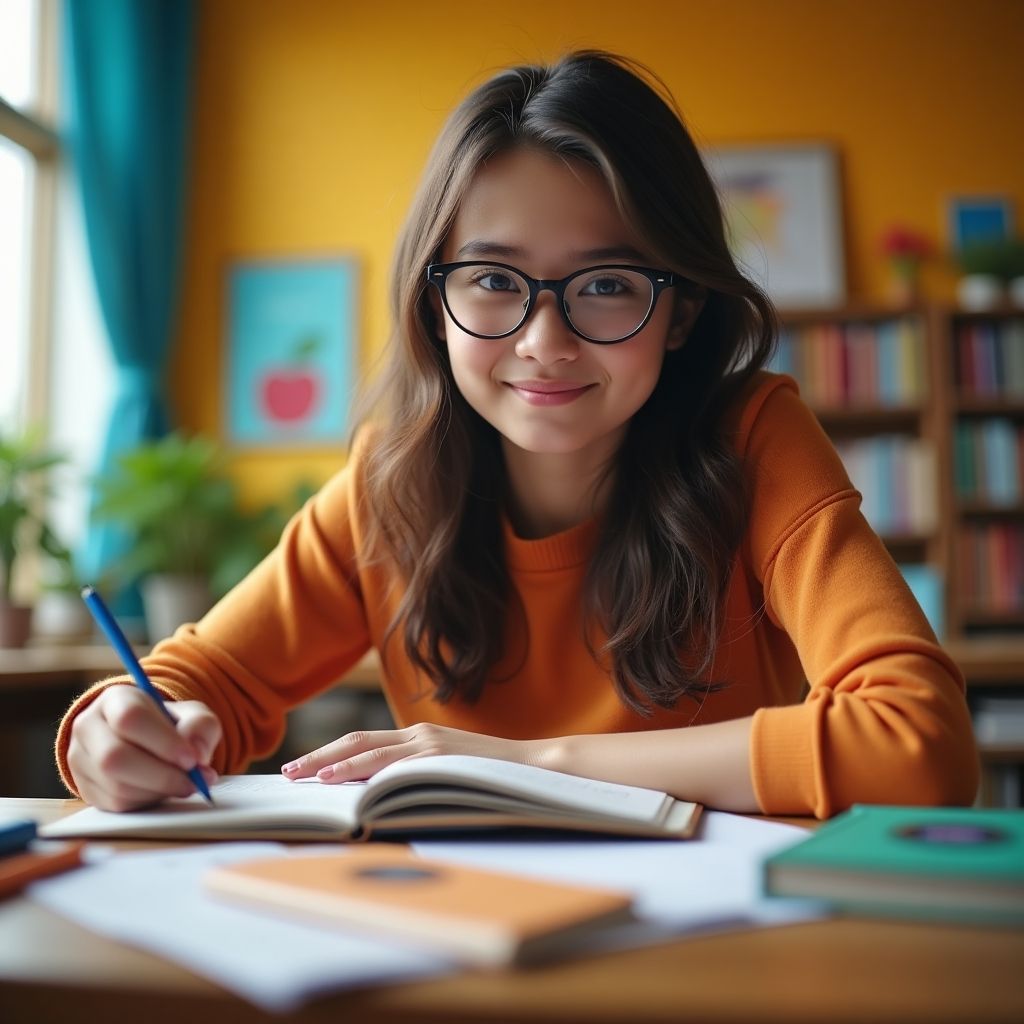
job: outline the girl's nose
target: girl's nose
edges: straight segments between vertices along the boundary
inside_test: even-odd
[[[520,358],[533,359],[544,365],[575,359],[578,355],[581,340],[568,326],[559,311],[556,297],[549,293],[541,293],[529,317],[516,336],[515,351]]]

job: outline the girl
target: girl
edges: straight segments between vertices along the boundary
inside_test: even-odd
[[[442,131],[396,251],[390,357],[346,467],[292,520],[275,552],[198,624],[181,628],[144,662],[151,679],[175,704],[176,730],[135,687],[102,683],[75,701],[58,731],[57,758],[67,786],[101,808],[124,810],[191,791],[184,769],[236,773],[280,744],[287,710],[326,689],[374,645],[382,655],[385,694],[399,729],[348,734],[282,768],[285,776],[334,783],[367,777],[396,760],[439,753],[475,754],[657,789],[727,810],[829,816],[855,802],[970,803],[979,773],[960,672],[939,646],[886,550],[867,525],[842,464],[790,379],[762,372],[776,333],[773,308],[731,260],[715,189],[680,118],[638,67],[612,54],[579,51],[548,67],[520,67],[501,73],[465,99]]]

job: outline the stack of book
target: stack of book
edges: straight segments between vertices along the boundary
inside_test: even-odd
[[[783,327],[770,369],[793,376],[800,386],[803,397],[813,407],[826,409],[852,407],[910,407],[921,402],[926,376],[921,322],[913,317],[900,317],[877,322],[819,323]]]
[[[1001,321],[983,321],[964,324],[957,331],[957,381],[962,395],[970,397],[1024,396],[1024,318]]]
[[[975,420],[962,420],[956,423],[954,441],[956,491],[961,498],[983,502],[998,506],[1017,505],[1024,499],[1024,424],[1014,423],[1010,418],[994,418]]]
[[[1018,613],[1024,610],[1024,526],[1008,522],[995,522],[982,524],[966,523],[959,528],[961,598],[966,607],[995,613]]]
[[[817,899],[842,912],[873,917],[925,919],[1017,927],[1024,925],[1024,810],[941,808],[857,805],[822,825],[811,837],[766,859],[763,880],[767,895]]]
[[[906,435],[885,435],[853,441],[839,442],[837,448],[853,484],[861,492],[863,514],[875,531],[884,536],[929,536],[937,526],[937,490],[934,449],[929,442]]]

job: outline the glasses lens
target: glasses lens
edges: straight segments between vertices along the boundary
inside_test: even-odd
[[[515,272],[505,268],[477,264],[472,266],[457,268],[447,275],[445,289],[447,301],[452,316],[462,328],[472,333],[488,337],[497,337],[515,330],[523,320],[529,300],[529,288],[525,279]]]
[[[596,341],[611,342],[620,340],[634,333],[644,321],[651,309],[654,291],[652,282],[644,275],[627,270],[602,268],[597,268],[581,275],[570,282],[565,294],[566,312],[574,327],[586,337]]]

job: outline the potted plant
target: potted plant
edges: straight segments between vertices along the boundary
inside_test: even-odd
[[[890,291],[895,302],[902,304],[910,304],[918,298],[920,283],[920,272],[922,263],[932,254],[933,248],[931,241],[926,236],[914,229],[899,225],[894,225],[881,238],[881,251],[888,261],[890,274]]]
[[[960,303],[968,309],[988,309],[997,306],[1009,295],[1015,303],[1024,304],[1024,239],[1006,238],[973,243],[965,247],[959,254],[959,262],[964,274],[958,285],[957,292]]]
[[[113,471],[97,480],[96,516],[118,523],[129,535],[130,547],[108,570],[119,584],[139,583],[148,633],[154,641],[172,633],[180,624],[198,619],[272,548],[284,524],[286,511],[272,507],[248,513],[240,505],[236,486],[226,473],[224,451],[210,438],[172,433],[157,441],[143,443],[120,457]]]
[[[1007,294],[1012,305],[1024,309],[1024,237],[1007,239],[1004,243],[1003,248],[1001,272],[1006,282]]]
[[[66,461],[64,456],[42,449],[37,432],[30,431],[17,437],[0,436],[0,647],[19,647],[25,644],[31,631],[33,604],[20,602],[15,595],[15,574],[20,557],[41,553],[66,566],[70,566],[70,554],[51,528],[45,514],[45,503],[50,494],[48,477],[50,470]]]

